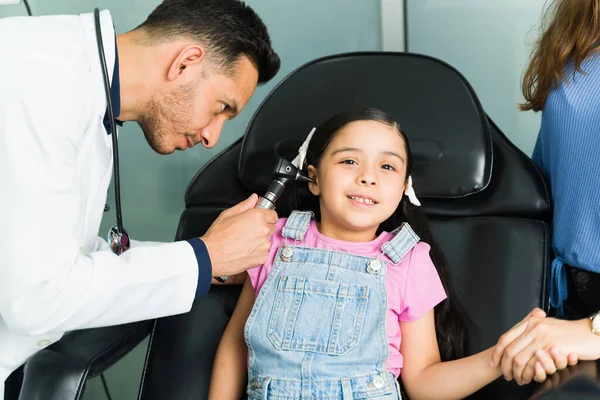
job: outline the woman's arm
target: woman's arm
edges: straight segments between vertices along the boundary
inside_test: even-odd
[[[255,293],[253,287],[249,278],[247,278],[232,316],[226,328],[222,337],[216,354],[211,381],[209,395],[209,400],[238,400],[243,392],[247,378],[247,365],[248,351],[244,336],[244,330],[245,324],[254,304],[255,298]]]

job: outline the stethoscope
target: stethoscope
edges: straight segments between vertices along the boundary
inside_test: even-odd
[[[117,134],[109,79],[101,32],[99,10],[97,7],[94,11],[96,36],[99,56],[101,64],[107,103],[109,120],[112,133],[113,157],[113,166],[115,201],[116,216],[117,224],[111,228],[108,233],[108,242],[112,251],[118,255],[123,253],[130,248],[130,238],[128,232],[123,228],[120,197],[120,189],[119,168]],[[292,163],[280,157],[273,172],[273,181],[267,190],[266,194],[260,198],[256,208],[275,209],[275,203],[282,193],[288,181],[297,180],[309,182],[314,182]],[[219,280],[224,281],[227,277],[223,277]]]
[[[99,57],[102,70],[105,91],[112,139],[113,151],[113,168],[114,184],[115,202],[116,220],[117,224],[110,228],[107,237],[108,242],[111,249],[115,254],[120,255],[130,248],[130,240],[129,235],[123,226],[122,219],[120,195],[120,188],[119,165],[118,148],[117,133],[109,78],[101,32],[99,9],[95,7],[94,12],[96,37]]]

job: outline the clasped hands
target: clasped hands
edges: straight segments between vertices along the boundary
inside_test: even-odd
[[[586,319],[575,321],[561,320],[547,317],[543,310],[537,308],[532,311],[520,322],[501,336],[493,351],[491,365],[500,368],[502,374],[508,382],[513,379],[520,385],[529,384],[533,379],[537,382],[544,382],[548,376],[575,364],[580,360],[594,360],[600,358],[600,337],[593,334],[590,329],[590,321]]]

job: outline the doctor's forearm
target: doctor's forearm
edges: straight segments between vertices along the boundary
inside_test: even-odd
[[[62,256],[57,260],[49,259],[43,266],[48,269],[35,274],[18,269],[19,264],[27,266],[39,261],[37,254],[27,254],[15,256],[15,265],[3,265],[1,280],[3,289],[0,293],[1,315],[11,331],[32,335],[119,324],[178,314],[189,311],[193,302],[197,285],[198,270],[196,258],[189,244],[185,242],[174,242],[130,249],[119,257],[108,251],[102,251],[85,254],[80,253],[67,265],[68,259]]]

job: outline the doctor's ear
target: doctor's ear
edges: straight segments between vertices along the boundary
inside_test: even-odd
[[[172,81],[178,79],[189,68],[196,68],[201,67],[205,58],[205,49],[197,45],[191,45],[182,49],[173,60],[168,71],[167,80]]]
[[[317,171],[315,167],[309,164],[308,169],[308,176],[316,181],[316,183],[312,183],[310,182],[308,183],[308,187],[310,191],[313,195],[318,196],[320,193],[319,183],[318,182]]]

